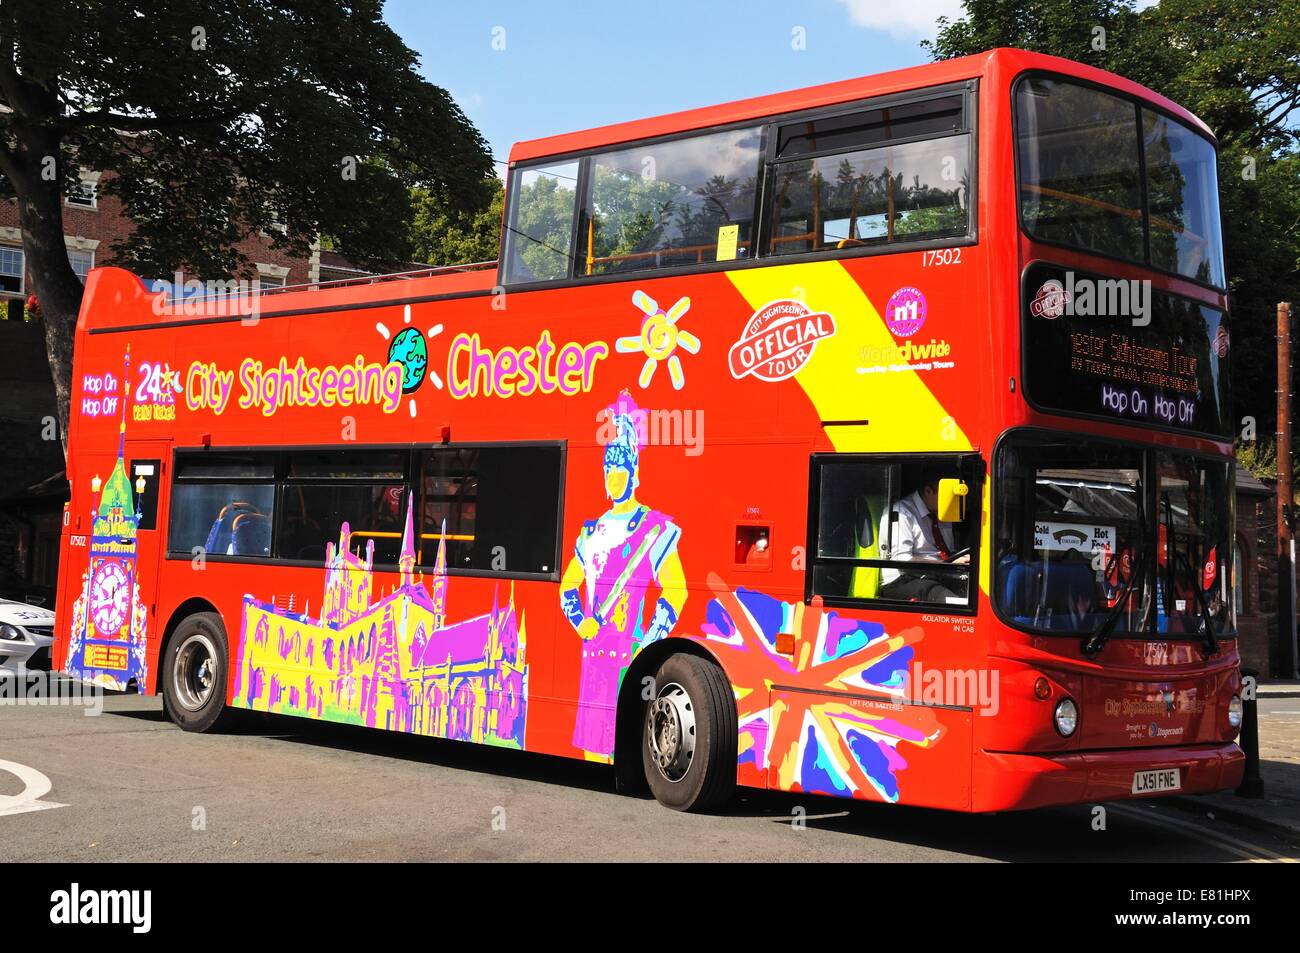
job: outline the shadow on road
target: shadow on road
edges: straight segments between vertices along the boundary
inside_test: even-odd
[[[790,793],[739,789],[734,800],[719,813],[724,818],[789,826],[802,824],[810,831],[822,831],[963,854],[976,858],[1009,861],[1069,860],[1073,861],[1240,860],[1233,852],[1160,825],[1114,811],[1107,812],[1105,830],[1098,830],[1092,804],[989,815],[976,815]],[[420,763],[616,796],[613,767],[558,757],[292,717],[234,711],[220,733],[227,736],[255,736],[286,743]],[[166,723],[160,705],[143,708],[107,710],[105,715]],[[1136,805],[1151,812],[1156,801]],[[647,809],[667,810],[647,803]]]

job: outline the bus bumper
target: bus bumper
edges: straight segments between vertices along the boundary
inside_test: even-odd
[[[1244,771],[1244,752],[1232,742],[1215,745],[1126,749],[1045,755],[976,751],[973,769],[973,810],[977,812],[1020,810],[1039,807],[1160,796],[1133,793],[1134,774],[1142,770],[1179,768],[1180,788],[1163,794],[1200,794],[1232,789],[1239,785]]]

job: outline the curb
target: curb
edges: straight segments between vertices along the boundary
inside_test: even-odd
[[[1293,844],[1300,844],[1300,828],[1263,818],[1251,812],[1201,800],[1195,795],[1175,795],[1162,799],[1169,805],[1183,811],[1203,815],[1213,812],[1214,816],[1248,828],[1270,834]]]

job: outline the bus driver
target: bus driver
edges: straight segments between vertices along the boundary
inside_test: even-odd
[[[956,549],[951,525],[940,521],[937,516],[939,480],[944,474],[936,470],[927,470],[922,473],[920,486],[911,494],[897,501],[885,515],[880,528],[881,559],[903,562],[969,564],[969,552],[953,558]],[[893,600],[943,603],[964,600],[965,594],[952,591],[947,585],[953,580],[949,575],[882,567],[879,596]]]

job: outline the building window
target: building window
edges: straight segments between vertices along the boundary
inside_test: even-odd
[[[69,262],[80,280],[84,284],[90,271],[94,266],[94,252],[69,249],[68,254]]]
[[[70,206],[92,210],[97,208],[98,187],[96,181],[88,178],[82,178],[78,184],[74,186],[65,199],[66,204]]]
[[[0,246],[0,293],[11,295],[24,295],[25,283],[24,254],[20,248],[5,246]]]

